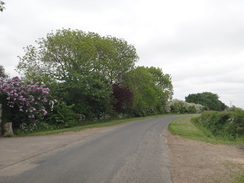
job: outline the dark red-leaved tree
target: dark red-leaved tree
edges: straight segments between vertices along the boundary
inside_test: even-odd
[[[120,85],[116,83],[112,85],[113,91],[113,97],[115,101],[114,102],[114,108],[116,112],[121,113],[125,113],[127,109],[131,106],[132,106],[133,100],[133,94],[131,90],[127,87],[123,88],[119,86]]]

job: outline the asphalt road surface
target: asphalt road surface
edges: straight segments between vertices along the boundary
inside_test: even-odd
[[[0,177],[0,183],[168,183],[172,182],[169,169],[170,163],[170,155],[164,135],[164,133],[169,123],[173,120],[183,116],[168,116],[164,117],[160,117],[147,119],[129,123],[120,126],[108,132],[93,136],[73,147],[49,156],[41,161],[37,162],[37,166],[16,176],[4,177]]]

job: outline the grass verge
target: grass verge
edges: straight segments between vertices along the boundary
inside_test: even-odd
[[[233,181],[230,182],[232,183],[243,183],[244,181],[244,165],[242,164],[237,164],[232,162],[228,162],[228,160],[225,164],[225,166],[228,170],[228,172],[231,172],[231,176]]]
[[[76,131],[80,131],[91,128],[97,128],[113,126],[131,122],[145,119],[154,117],[167,116],[165,115],[153,115],[155,116],[141,117],[131,118],[123,119],[113,120],[105,122],[99,122],[91,124],[79,126],[68,128],[59,129],[55,130],[49,130],[41,131],[20,133],[19,132],[18,136],[37,136],[52,135],[61,133],[65,132]]]
[[[194,140],[198,140],[209,143],[218,144],[225,144],[229,145],[238,144],[244,144],[244,138],[239,138],[232,140],[227,139],[219,137],[217,137],[213,135],[206,129],[198,125],[194,124],[191,120],[193,118],[191,115],[190,117],[186,117],[177,119],[169,124],[168,128],[169,130],[172,134],[176,134],[182,136],[182,137]]]
[[[177,119],[169,124],[168,129],[172,134],[175,134],[188,139],[194,140],[198,140],[209,143],[216,144],[236,145],[236,144],[240,145],[244,145],[244,139],[242,138],[231,140],[213,136],[209,131],[191,121],[192,117],[191,115],[190,117],[186,117]],[[230,169],[230,177],[231,175],[233,181],[230,182],[235,183],[243,183],[244,181],[244,169],[243,165],[227,162],[228,163],[224,165]],[[215,181],[218,182],[220,181]]]

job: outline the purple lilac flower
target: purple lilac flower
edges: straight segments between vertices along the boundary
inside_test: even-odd
[[[15,77],[4,82],[1,78],[0,81],[0,92],[4,92],[7,96],[8,106],[12,108],[15,106],[19,108],[18,111],[28,114],[30,115],[27,115],[31,117],[29,118],[35,118],[34,114],[29,114],[35,112],[37,114],[41,114],[40,111],[42,111],[42,114],[45,115],[48,113],[42,105],[44,105],[41,103],[47,102],[46,95],[51,91],[47,88],[42,87],[44,86],[39,86],[39,83],[30,82],[30,84],[28,85],[23,83],[18,77]],[[32,110],[27,110],[30,109]]]

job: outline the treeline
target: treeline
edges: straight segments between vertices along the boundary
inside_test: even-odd
[[[204,93],[190,94],[186,97],[185,96],[185,101],[191,103],[201,104],[201,105],[205,106],[205,110],[209,110],[222,111],[228,108],[228,106],[223,103],[223,102],[219,100],[219,96],[217,94],[209,92],[202,92]]]
[[[222,102],[218,100],[218,96],[209,92],[205,92],[201,94],[192,94],[187,97],[185,102],[177,99],[172,100],[173,91],[173,87],[170,75],[163,73],[162,69],[154,67],[134,66],[139,59],[135,47],[123,39],[110,36],[101,36],[92,32],[85,32],[78,30],[63,29],[50,33],[44,38],[38,39],[35,45],[30,45],[24,48],[25,54],[19,57],[19,62],[17,66],[17,71],[21,74],[21,79],[17,77],[9,78],[5,73],[4,68],[0,65],[0,102],[3,108],[2,124],[9,122],[13,122],[13,126],[15,130],[24,131],[29,131],[69,127],[107,120],[114,118],[135,117],[141,117],[155,114],[174,113],[199,113],[207,109],[220,110],[226,107]]]
[[[20,60],[16,70],[22,75],[21,80],[17,77],[10,79],[2,78],[0,84],[1,103],[3,104],[4,122],[12,121],[15,129],[27,130],[34,130],[38,128],[44,128],[48,127],[59,128],[85,124],[89,121],[110,119],[119,116],[144,116],[154,114],[165,113],[165,106],[172,97],[173,93],[173,88],[170,74],[164,74],[160,68],[150,67],[135,67],[135,63],[139,58],[133,45],[127,43],[127,41],[110,36],[101,36],[95,33],[89,32],[85,32],[78,30],[62,29],[55,32],[50,32],[47,36],[36,41],[37,45],[30,45],[24,48],[25,54],[19,58]]]

